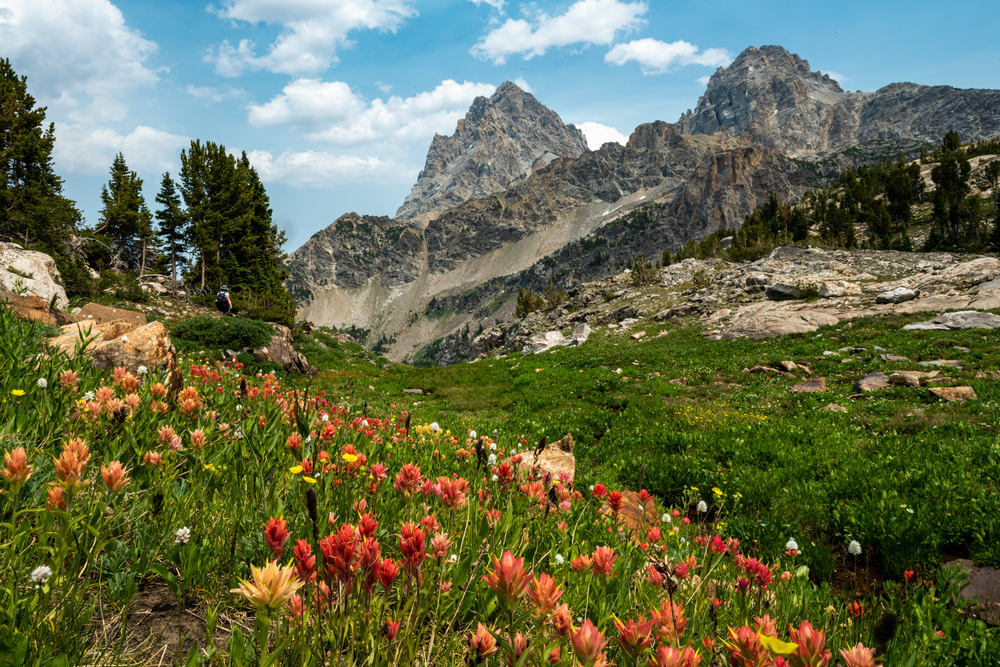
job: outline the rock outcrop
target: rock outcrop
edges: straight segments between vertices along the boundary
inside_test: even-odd
[[[560,157],[576,158],[588,150],[584,136],[578,128],[565,125],[557,114],[543,105],[532,95],[510,82],[504,82],[490,98],[477,97],[451,137],[435,135],[428,152],[425,165],[410,193],[396,213],[396,219],[403,222],[452,208],[472,199],[480,198],[505,190]]]
[[[1000,133],[1000,91],[917,85],[912,83],[894,83],[873,93],[846,92],[828,75],[812,71],[807,61],[779,46],[748,47],[727,68],[716,71],[694,110],[683,115],[677,124],[688,134],[710,134],[722,128],[732,136],[776,149],[787,155],[804,156],[829,149],[876,141],[905,139],[937,144],[947,131],[953,129],[966,141],[993,138]]]
[[[24,249],[15,243],[0,242],[0,290],[28,296],[35,296],[48,303],[53,303],[60,308],[64,309],[70,304],[65,290],[55,279],[60,275],[52,257],[44,253]]]
[[[304,354],[295,351],[291,331],[288,327],[277,324],[271,324],[276,332],[267,346],[253,350],[254,357],[257,362],[270,362],[280,364],[285,371],[314,375],[318,373],[318,369],[311,365]]]
[[[121,319],[102,323],[89,320],[63,326],[63,333],[49,340],[49,346],[74,357],[79,345],[85,345],[84,352],[93,358],[95,369],[123,366],[134,372],[141,366],[151,369],[168,366],[175,353],[167,331],[163,324],[155,321],[141,326],[132,321]]]

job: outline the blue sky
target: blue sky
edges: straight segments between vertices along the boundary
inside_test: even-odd
[[[780,44],[841,81],[844,89],[872,91],[897,80],[969,88],[1000,88],[999,15],[994,1],[964,2],[959,13],[938,2],[745,3],[724,1],[672,3],[647,0],[539,0],[525,4],[500,0],[216,0],[212,1],[0,0],[0,57],[8,57],[56,126],[56,168],[90,225],[99,220],[99,191],[117,150],[144,179],[151,208],[163,171],[178,171],[180,151],[193,139],[210,140],[248,154],[267,185],[277,223],[287,232],[290,252],[346,211],[392,216],[414,182],[434,133],[451,134],[476,95],[487,94],[505,80],[520,82],[567,122],[582,125],[591,144],[628,136],[637,124],[656,120],[675,121],[703,93],[707,76],[751,45]]]

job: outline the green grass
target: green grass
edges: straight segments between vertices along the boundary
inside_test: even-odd
[[[529,357],[513,356],[442,368],[396,367],[391,374],[359,362],[349,387],[337,385],[336,372],[323,375],[343,391],[368,385],[367,402],[394,401],[424,420],[490,433],[496,428],[502,441],[553,439],[572,433],[581,482],[644,487],[673,504],[681,501],[692,486],[743,496],[728,529],[770,558],[780,554],[789,535],[810,535],[803,554],[819,577],[830,577],[845,543],[855,538],[867,547],[866,557],[892,577],[917,563],[930,567],[953,555],[1000,565],[997,481],[1000,477],[1000,447],[996,443],[1000,394],[993,381],[973,379],[975,371],[1000,368],[1000,338],[994,332],[903,332],[902,324],[927,317],[857,320],[850,329],[825,328],[816,333],[764,340],[705,341],[695,327],[646,326],[647,336],[638,342],[625,335],[596,332],[584,346]],[[851,398],[853,383],[867,372],[922,369],[916,362],[941,358],[963,360],[966,369],[941,373],[976,388],[978,401],[946,404],[923,389],[891,387],[860,400]],[[789,394],[788,387],[802,379],[743,373],[742,369],[787,359],[812,365],[814,376],[825,376],[830,391],[818,394]],[[846,365],[821,353],[845,347],[866,347],[859,360]],[[882,363],[874,346],[911,358],[909,362]],[[831,401],[848,408],[847,414],[820,410]],[[422,388],[423,396],[404,395],[403,388]],[[670,379],[687,377],[688,387],[669,384]],[[956,345],[971,348],[969,354],[952,349]]]

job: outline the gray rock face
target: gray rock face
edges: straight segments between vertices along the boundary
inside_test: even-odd
[[[767,298],[774,301],[798,299],[803,298],[805,294],[804,290],[798,285],[777,282],[767,286],[766,291]]]
[[[991,138],[1000,132],[1000,91],[956,89],[948,86],[926,86],[909,83],[892,84],[873,93],[848,93],[827,76],[811,70],[808,62],[778,46],[764,46],[759,49],[749,46],[728,68],[716,70],[695,110],[682,116],[677,124],[690,134],[711,134],[722,127],[732,136],[740,136],[791,155],[802,155],[831,148],[876,140],[909,139],[937,143],[949,129],[955,129],[965,141]]]
[[[885,373],[875,372],[866,375],[854,384],[854,391],[860,393],[869,393],[889,386],[889,377]]]
[[[584,136],[577,127],[565,125],[557,114],[543,105],[533,96],[512,83],[504,82],[489,99],[478,96],[452,136],[435,135],[428,152],[425,165],[416,183],[395,216],[398,221],[407,221],[421,214],[453,208],[470,199],[479,198],[505,190],[560,157],[577,157],[588,151]]]
[[[54,280],[60,275],[52,257],[43,253],[24,249],[15,243],[0,242],[0,290],[20,294],[38,297],[47,303],[54,299],[57,306],[64,309],[70,304],[64,288]]]
[[[994,329],[1000,326],[1000,316],[990,313],[975,311],[963,311],[959,312],[944,313],[927,322],[912,323],[903,327],[904,330],[959,330],[979,328],[986,329]]]
[[[919,291],[903,287],[899,287],[876,295],[876,304],[897,304],[916,299],[920,295]]]

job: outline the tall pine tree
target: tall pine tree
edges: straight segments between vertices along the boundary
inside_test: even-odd
[[[119,267],[129,271],[144,272],[150,253],[155,247],[152,216],[146,204],[142,191],[143,180],[134,172],[129,170],[123,156],[119,151],[110,170],[110,181],[102,186],[101,199],[103,206],[100,212],[101,225],[93,232],[112,238]]]
[[[158,232],[162,245],[163,252],[173,280],[177,281],[177,265],[184,262],[185,258],[187,231],[187,220],[184,212],[181,207],[181,202],[175,182],[171,178],[169,172],[165,172],[162,177],[160,191],[156,197],[156,201],[161,207],[155,214],[158,224]]]
[[[54,124],[44,127],[46,108],[35,108],[35,99],[28,93],[26,77],[18,77],[7,59],[0,59],[0,238],[11,241],[52,254],[55,259],[70,292],[74,292],[73,278],[80,275],[83,282],[90,280],[80,257],[75,259],[68,254],[68,242],[74,235],[80,215],[72,201],[62,196],[62,180],[53,171],[51,154],[55,143]]]

